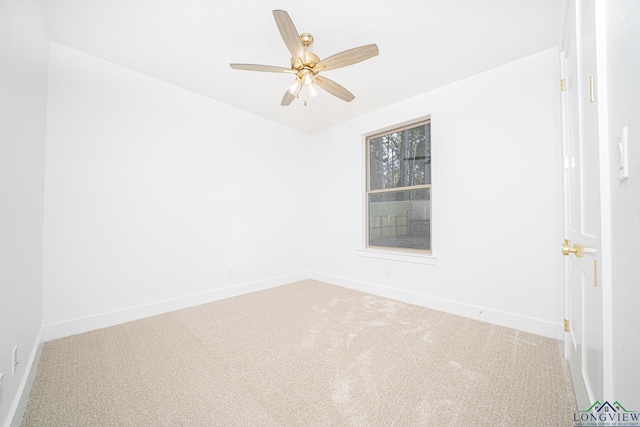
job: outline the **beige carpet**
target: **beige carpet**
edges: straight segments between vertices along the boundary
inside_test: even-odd
[[[576,405],[568,367],[564,361],[559,341],[309,280],[45,343],[22,426],[449,426],[571,426]]]

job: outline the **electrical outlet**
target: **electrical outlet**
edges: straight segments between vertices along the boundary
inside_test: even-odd
[[[628,141],[628,127],[624,127],[621,131],[617,136],[617,149],[618,171],[618,180],[622,181],[629,177],[629,169],[627,141]]]
[[[18,366],[19,362],[20,364],[18,357],[18,347],[19,346],[15,345],[12,352],[12,375],[16,373]]]

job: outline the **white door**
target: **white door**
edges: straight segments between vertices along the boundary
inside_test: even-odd
[[[565,236],[567,243],[562,245],[565,256],[565,294],[566,300],[565,355],[569,362],[578,401],[578,410],[585,410],[598,400],[603,402],[603,337],[602,294],[599,270],[601,263],[601,217],[598,122],[596,92],[595,21],[594,0],[566,0],[564,31],[561,47],[561,65],[564,82],[563,101],[563,125]]]

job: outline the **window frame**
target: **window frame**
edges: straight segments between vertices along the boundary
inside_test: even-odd
[[[430,183],[426,184],[371,190],[371,182],[370,169],[371,165],[370,152],[370,141],[376,138],[393,133],[399,132],[428,124],[431,125],[431,116],[426,116],[417,119],[398,124],[382,129],[364,135],[365,167],[365,171],[364,212],[365,216],[364,226],[364,251],[373,251],[390,254],[405,254],[415,256],[433,256],[433,251],[432,202],[433,198],[432,187],[432,175],[430,169],[429,182]],[[369,201],[372,194],[380,194],[403,191],[410,191],[413,190],[427,190],[429,195],[429,227],[428,231],[430,240],[429,249],[420,249],[405,247],[380,246],[370,245],[370,217],[369,213],[370,205]],[[431,159],[431,129],[429,125],[429,154]]]

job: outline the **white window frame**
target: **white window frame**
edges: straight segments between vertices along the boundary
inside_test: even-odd
[[[429,229],[430,245],[429,249],[419,249],[404,247],[390,247],[374,246],[369,244],[369,195],[379,193],[423,189],[428,189],[429,193],[430,207],[429,218],[432,219],[432,203],[433,197],[431,176],[428,184],[406,187],[399,187],[390,189],[376,190],[370,190],[370,156],[369,144],[370,140],[391,133],[398,132],[423,125],[431,122],[431,116],[427,116],[391,126],[363,135],[363,147],[364,154],[363,158],[365,174],[364,179],[364,221],[363,246],[357,250],[358,255],[367,257],[424,264],[435,264],[437,258],[433,253],[433,228],[430,220]]]

